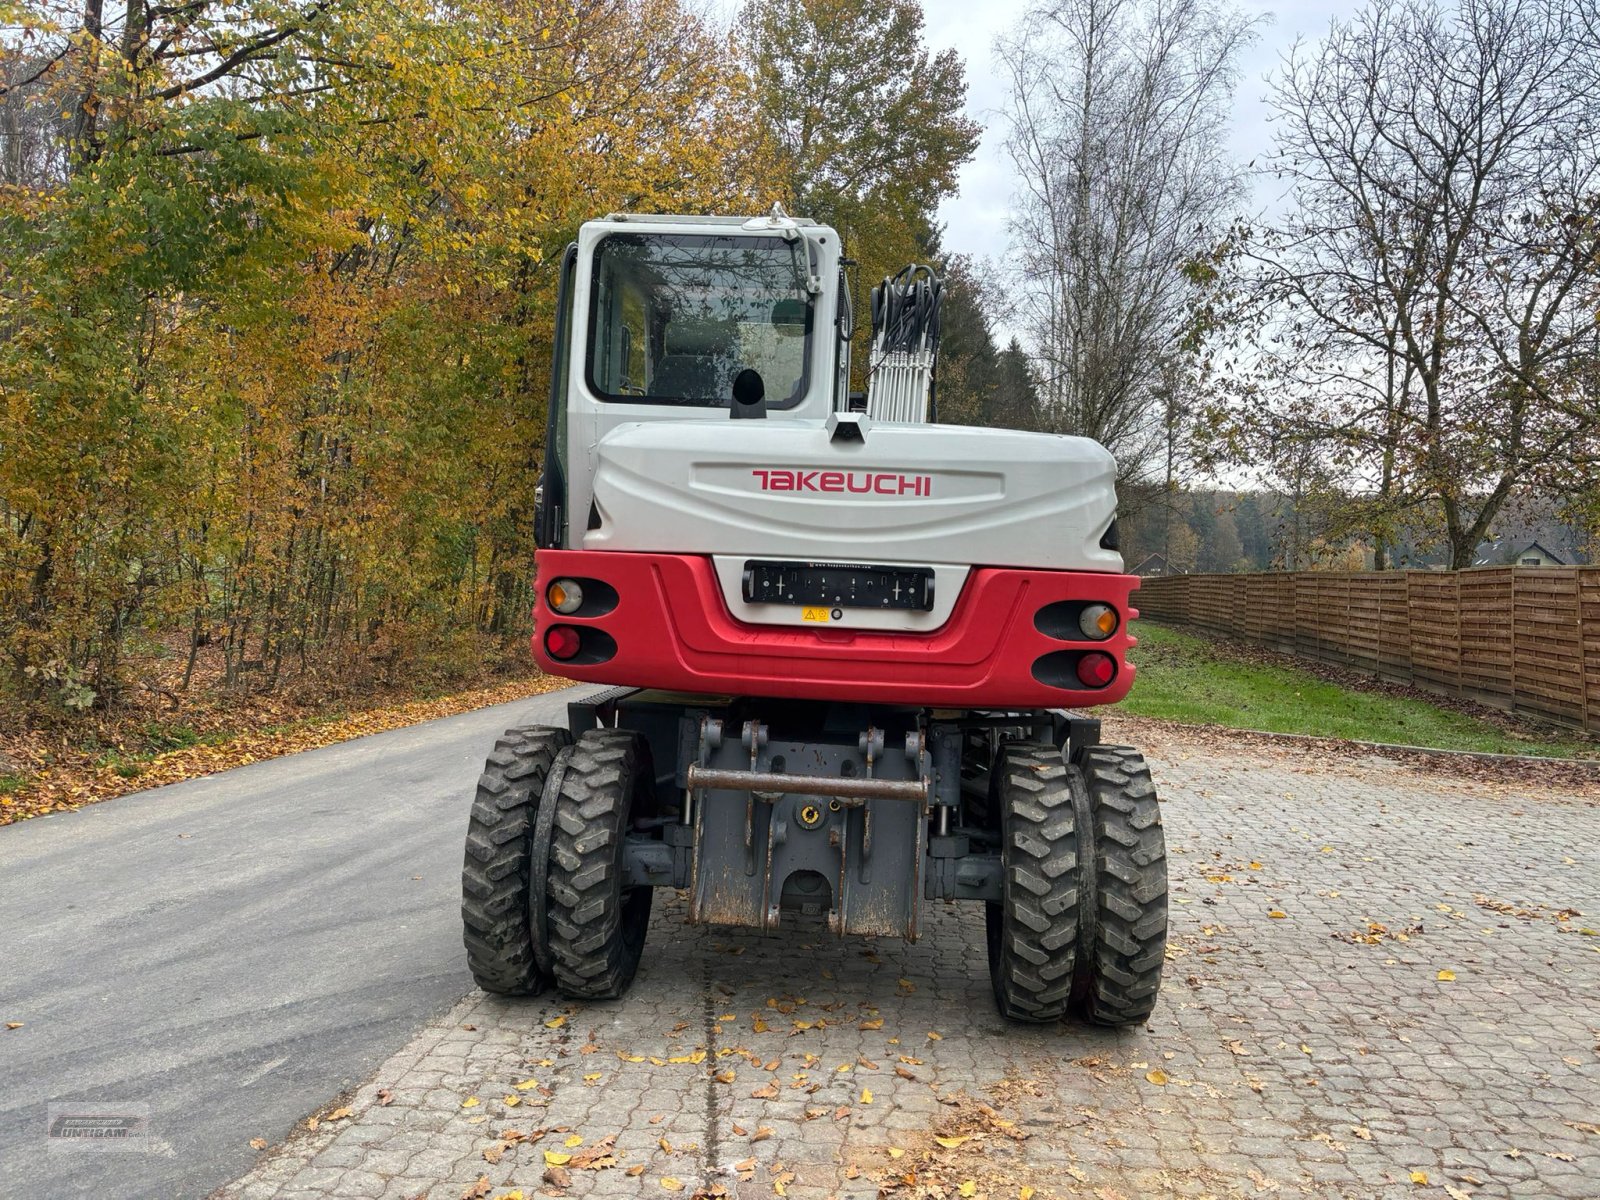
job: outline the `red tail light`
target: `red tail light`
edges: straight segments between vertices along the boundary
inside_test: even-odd
[[[545,648],[550,657],[559,660],[569,660],[579,653],[581,646],[580,634],[576,628],[558,624],[549,629],[545,636]]]
[[[1081,656],[1076,665],[1076,673],[1082,685],[1092,688],[1100,688],[1110,684],[1116,673],[1116,662],[1112,656],[1104,652],[1094,651]]]

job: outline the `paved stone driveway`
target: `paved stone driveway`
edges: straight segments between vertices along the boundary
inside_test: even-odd
[[[773,939],[688,928],[671,894],[661,896],[644,966],[628,999],[616,1004],[510,1003],[475,993],[386,1064],[350,1103],[353,1114],[302,1132],[221,1195],[255,1197],[670,1196],[797,1197],[949,1196],[1028,1197],[1560,1197],[1600,1197],[1600,935],[1600,805],[1573,793],[1423,774],[1375,759],[1319,761],[1321,752],[1195,742],[1164,734],[1151,744],[1171,851],[1174,935],[1163,998],[1148,1028],[1130,1032],[1005,1027],[988,993],[980,908],[941,908],[919,944],[835,940],[816,930]]]

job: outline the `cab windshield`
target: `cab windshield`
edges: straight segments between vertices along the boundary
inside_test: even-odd
[[[600,400],[730,407],[735,378],[747,369],[759,373],[768,407],[783,408],[799,402],[806,389],[812,337],[812,305],[806,288],[807,252],[804,240],[789,242],[772,236],[629,234],[608,234],[597,246],[591,298],[586,373],[590,389]]]

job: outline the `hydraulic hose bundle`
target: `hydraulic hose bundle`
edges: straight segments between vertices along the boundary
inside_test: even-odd
[[[912,264],[871,290],[873,336],[869,361],[867,414],[877,420],[920,423],[930,421],[934,374],[940,331],[941,281],[929,266]]]

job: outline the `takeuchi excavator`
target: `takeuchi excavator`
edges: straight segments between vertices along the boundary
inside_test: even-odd
[[[810,923],[841,935],[917,937],[929,904],[953,900],[985,904],[988,964],[999,1011],[1018,1022],[1142,1023],[1153,1012],[1168,930],[1166,864],[1158,796],[1139,752],[1100,742],[1100,723],[1084,711],[1122,699],[1133,682],[1131,578],[1118,555],[1114,459],[1100,444],[1078,437],[937,423],[935,378],[942,283],[928,268],[911,267],[872,290],[866,393],[852,393],[850,349],[856,322],[838,233],[778,210],[757,218],[615,215],[585,224],[563,260],[537,531],[534,657],[546,673],[603,686],[568,704],[568,725],[511,728],[490,753],[471,810],[464,866],[464,937],[472,975],[489,992],[615,999],[629,987],[641,958],[655,888],[679,889],[690,921],[773,933]]]

